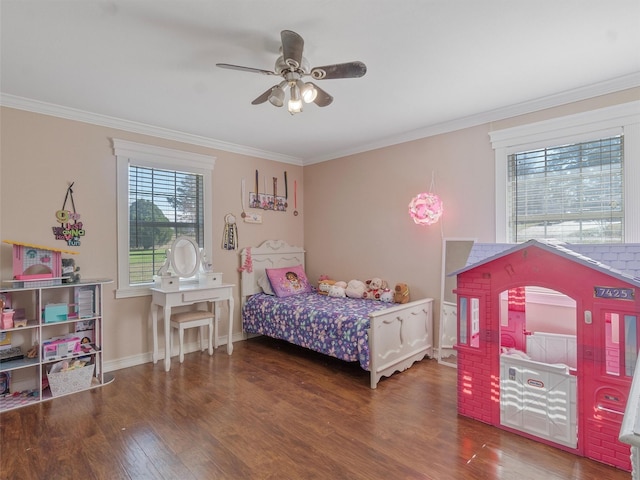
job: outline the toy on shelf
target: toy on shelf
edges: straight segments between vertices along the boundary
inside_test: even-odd
[[[13,279],[16,287],[21,287],[27,285],[35,287],[53,285],[58,285],[62,283],[62,253],[74,255],[79,252],[14,241],[4,240],[4,242],[13,246]]]
[[[80,268],[75,265],[75,259],[71,258],[61,258],[62,266],[62,277],[63,283],[78,283],[80,280],[80,273],[79,275]]]

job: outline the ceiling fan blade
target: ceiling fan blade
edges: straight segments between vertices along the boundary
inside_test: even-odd
[[[276,73],[271,71],[260,69],[229,64],[223,63],[217,63],[216,66],[226,69],[237,70],[249,72],[254,73],[258,73],[266,75],[276,75]]]
[[[252,105],[258,105],[263,103],[267,101],[272,91],[275,87],[271,87],[266,91],[251,102]]]
[[[353,78],[358,78],[364,76],[367,70],[366,66],[363,62],[357,61],[345,63],[323,66],[313,68],[310,73],[313,78],[317,80],[326,79]]]
[[[329,105],[333,102],[333,97],[325,91],[313,83],[312,82],[308,82],[316,89],[317,93],[316,97],[313,101],[316,105],[320,107],[324,107]]]
[[[304,41],[300,35],[295,32],[288,30],[283,30],[281,33],[283,59],[289,66],[295,69],[299,68],[302,62]]]

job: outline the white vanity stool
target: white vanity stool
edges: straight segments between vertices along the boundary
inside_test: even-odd
[[[179,361],[183,364],[184,356],[184,333],[185,329],[199,327],[199,332],[201,351],[205,351],[204,333],[203,328],[208,326],[208,353],[212,356],[214,349],[214,321],[216,321],[213,312],[197,310],[172,314],[170,318],[170,325],[172,329],[177,329],[179,334]],[[171,352],[173,349],[173,334],[171,334]]]

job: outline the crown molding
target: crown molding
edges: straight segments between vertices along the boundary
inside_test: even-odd
[[[521,147],[525,145],[530,145],[542,141],[545,145],[551,139],[581,136],[592,138],[592,132],[608,132],[604,135],[616,135],[624,133],[623,127],[629,125],[640,123],[640,100],[629,102],[564,116],[551,119],[489,132],[493,149],[514,147],[519,148],[537,148],[533,146]],[[583,140],[572,139],[567,141],[576,142]]]
[[[640,71],[628,75],[552,95],[433,125],[388,137],[350,149],[330,153],[326,155],[309,158],[300,158],[262,150],[250,147],[131,121],[125,120],[16,96],[0,93],[0,106],[4,106],[126,131],[205,147],[300,166],[305,166],[361,153],[484,124],[567,104],[640,86]]]
[[[351,149],[332,153],[327,155],[304,160],[305,166],[399,144],[480,125],[567,104],[640,86],[640,71],[634,73],[603,82],[586,86],[533,100],[441,123],[414,130],[395,136],[387,137],[375,142]]]
[[[0,93],[0,106],[8,107],[40,114],[52,116],[125,131],[214,149],[244,155],[301,166],[304,162],[299,158],[262,150],[178,131],[94,113],[8,94]]]

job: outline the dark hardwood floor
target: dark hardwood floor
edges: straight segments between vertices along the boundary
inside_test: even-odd
[[[405,372],[382,380],[376,390],[369,389],[368,374],[358,367],[268,339],[259,338],[237,343],[231,357],[220,347],[211,358],[205,353],[189,353],[181,366],[174,357],[171,372],[165,373],[160,362],[115,371],[115,382],[100,388],[0,414],[0,478],[5,479],[266,479],[547,479],[631,479],[630,474],[456,415],[456,370],[425,359]]]

